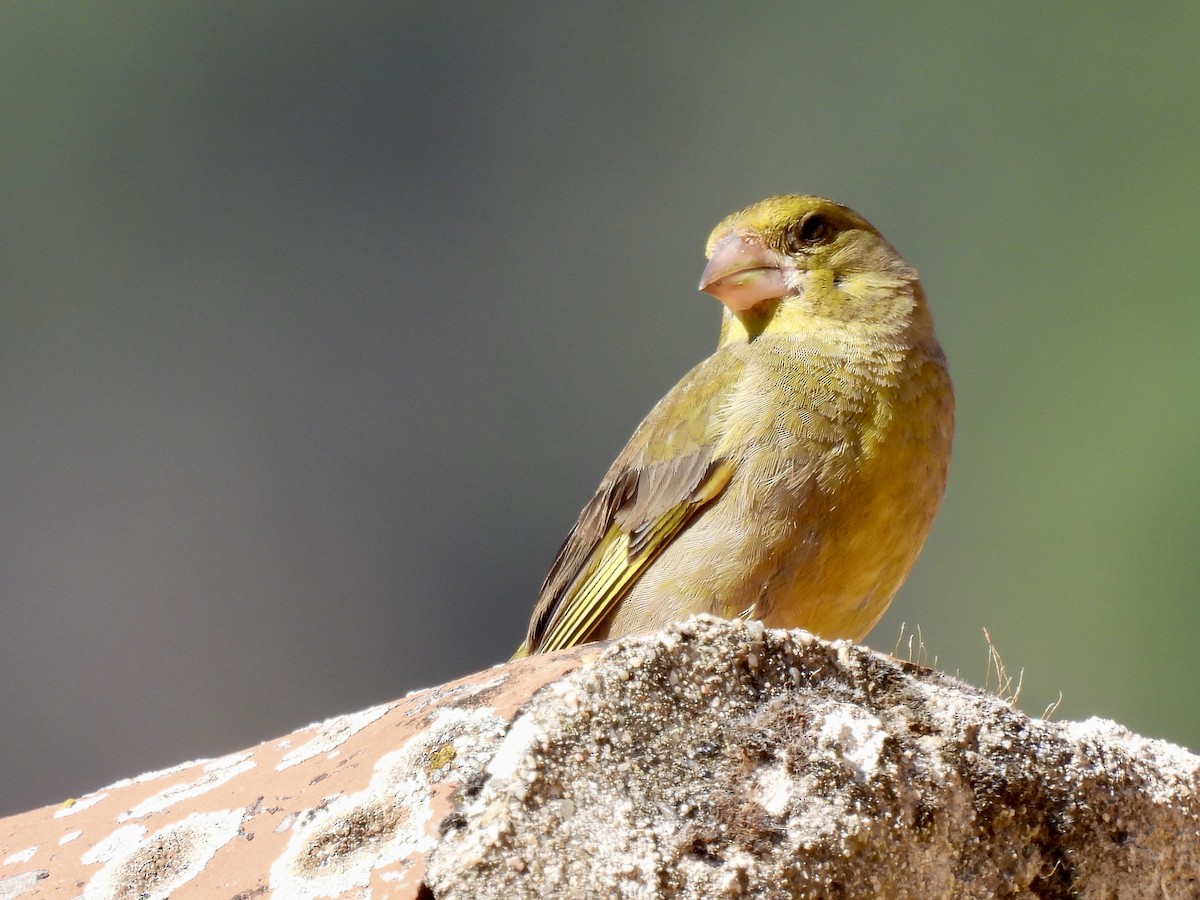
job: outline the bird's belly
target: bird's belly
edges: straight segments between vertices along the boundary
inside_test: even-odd
[[[807,530],[807,547],[800,553],[788,553],[785,541],[775,559],[764,566],[767,584],[758,617],[771,627],[800,627],[828,638],[862,639],[882,616],[911,569],[925,541],[944,492],[948,452],[942,452],[942,435],[935,428],[921,434],[904,434],[884,443],[872,457],[859,460],[852,477],[837,485],[814,492],[813,517],[800,509],[793,524],[802,531]]]
[[[760,619],[769,627],[803,628],[827,638],[861,639],[880,618],[910,570],[926,538],[942,496],[946,472],[936,430],[887,442],[872,458],[855,460],[850,476],[824,487],[810,465],[792,478],[779,470],[751,473],[731,484],[724,495],[672,542],[633,587],[596,637],[648,631],[698,612]]]
[[[845,637],[860,641],[882,616],[913,565],[926,538],[941,495],[902,473],[893,471],[881,477],[858,482],[813,529],[812,551],[798,554],[781,553],[777,565],[768,568],[759,617],[770,627],[800,627],[830,639]]]

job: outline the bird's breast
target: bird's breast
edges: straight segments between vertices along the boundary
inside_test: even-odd
[[[728,499],[741,521],[747,522],[759,549],[750,587],[761,594],[759,614],[770,626],[808,628],[828,637],[861,638],[881,615],[911,567],[927,535],[944,490],[954,402],[941,355],[906,352],[870,356],[821,352],[821,348],[802,348],[801,365],[779,352],[764,355],[729,401],[729,451],[748,448]]]

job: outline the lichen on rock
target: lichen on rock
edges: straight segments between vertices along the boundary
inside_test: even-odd
[[[644,638],[622,640],[536,695],[501,743],[490,775],[449,826],[431,857],[427,885],[438,899],[531,896],[754,897],[1195,897],[1200,890],[1200,812],[1198,759],[1169,745],[1137,739],[1113,723],[1057,724],[1029,718],[1002,700],[937,673],[842,642],[829,644],[808,635],[701,618]],[[1156,792],[1149,785],[1162,782],[1168,767],[1173,788]]]

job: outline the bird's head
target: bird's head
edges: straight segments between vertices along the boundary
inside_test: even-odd
[[[712,232],[705,251],[709,260],[698,287],[726,305],[726,335],[753,339],[762,333],[808,331],[822,323],[838,327],[901,331],[924,325],[928,318],[916,271],[905,262],[870,223],[845,206],[814,196],[782,195],[765,199],[725,218]]]

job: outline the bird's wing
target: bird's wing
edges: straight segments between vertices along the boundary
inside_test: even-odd
[[[565,541],[542,586],[526,640],[517,656],[533,652],[547,652],[583,643],[623,597],[642,572],[702,508],[718,496],[733,476],[734,464],[727,460],[713,460],[710,447],[703,447],[657,463],[612,472],[586,506]]]

